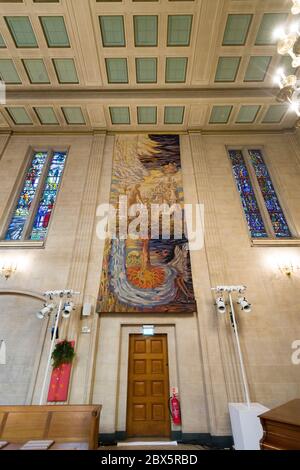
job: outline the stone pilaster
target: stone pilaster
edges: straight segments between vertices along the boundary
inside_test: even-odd
[[[0,134],[0,161],[2,157],[9,142],[11,135],[11,133],[7,132],[9,133]]]
[[[295,155],[299,166],[300,164],[300,129],[296,129],[294,133],[290,133],[289,136],[289,140],[291,148]]]
[[[75,340],[77,357],[74,364],[70,387],[70,393],[69,400],[73,403],[84,403],[83,392],[86,374],[84,357],[88,357],[88,352],[91,346],[93,335],[87,335],[83,338],[81,334],[81,313],[89,264],[91,246],[94,236],[94,231],[101,173],[103,161],[103,155],[106,137],[106,134],[95,134],[92,145],[88,170],[86,178],[85,189],[81,203],[81,209],[76,232],[76,237],[68,279],[67,286],[76,291],[80,292],[79,298],[76,296],[78,306],[71,316],[66,329],[66,334],[69,340]],[[90,320],[91,328],[93,325],[92,319]]]
[[[207,356],[202,359],[208,364],[212,361],[209,357],[215,357],[220,363],[220,368],[207,370],[207,381],[212,380],[211,384],[212,402],[210,408],[210,415],[212,419],[212,434],[220,433],[220,426],[224,430],[227,411],[227,401],[242,401],[242,394],[241,379],[239,375],[236,353],[232,336],[232,329],[228,316],[217,316],[214,306],[214,295],[210,292],[205,295],[207,314],[211,315],[214,320],[204,318],[200,310],[199,315],[199,328],[202,345],[205,345],[202,354]],[[198,201],[204,205],[205,223],[205,252],[209,283],[206,288],[210,290],[214,286],[231,283],[226,266],[226,259],[222,247],[222,239],[218,228],[217,217],[217,212],[214,201],[214,188],[211,182],[207,151],[205,145],[205,141],[202,134],[190,134],[190,141]],[[218,408],[222,402],[222,413],[225,419],[223,423],[218,424],[216,419],[213,415],[213,411],[217,406],[218,402]],[[218,369],[219,378],[216,374]],[[221,391],[225,386],[225,390]]]

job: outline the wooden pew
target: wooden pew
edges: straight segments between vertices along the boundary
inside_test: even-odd
[[[19,448],[28,441],[33,440],[51,440],[56,441],[52,449],[76,448],[90,450],[94,450],[98,448],[98,439],[101,405],[47,405],[45,406],[0,406],[0,441],[6,441],[12,444],[6,448],[6,450]]]

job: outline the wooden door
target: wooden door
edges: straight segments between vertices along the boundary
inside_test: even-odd
[[[162,437],[170,437],[170,421],[168,405],[169,393],[168,357],[167,346],[167,335],[156,335],[152,337],[145,337],[141,335],[130,335],[129,360],[128,388],[127,411],[127,435],[130,437],[136,436],[143,437],[149,437],[153,436]]]

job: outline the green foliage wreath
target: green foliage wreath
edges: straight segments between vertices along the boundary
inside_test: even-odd
[[[71,342],[65,340],[56,344],[51,357],[52,357],[53,363],[53,368],[55,369],[59,367],[63,364],[68,364],[72,363],[73,359],[74,359],[75,355],[74,347],[72,346]]]

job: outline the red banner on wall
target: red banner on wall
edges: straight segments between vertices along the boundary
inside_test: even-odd
[[[68,392],[71,374],[72,364],[63,364],[58,368],[54,369],[52,372],[49,388],[47,402],[63,402],[67,401],[68,397]],[[71,341],[72,346],[75,347],[75,341]]]

